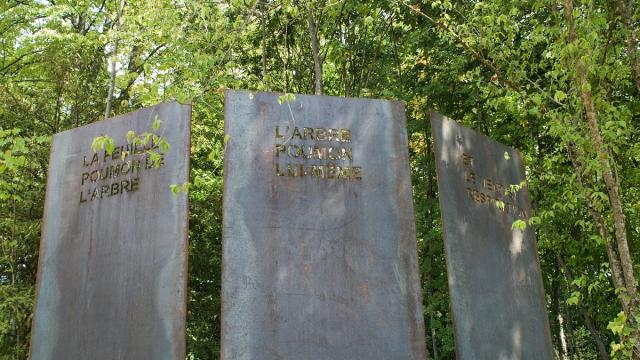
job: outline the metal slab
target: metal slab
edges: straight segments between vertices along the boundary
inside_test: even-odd
[[[520,184],[524,179],[523,161],[519,152],[465,127],[433,111],[431,117],[438,177],[440,205],[443,225],[449,284],[457,357],[461,359],[554,359],[534,231],[529,226],[523,231],[512,228],[513,222],[519,219],[527,220],[531,213],[529,196],[526,187],[507,195],[506,190],[512,185]]]
[[[32,330],[31,359],[185,359],[185,345],[187,221],[187,198],[185,194],[173,195],[169,184],[182,184],[188,180],[189,164],[191,106],[173,102],[162,104],[53,135],[40,250],[35,311]],[[165,137],[171,146],[159,168],[148,167],[143,147],[134,148],[124,160],[119,146],[127,146],[126,135],[129,130],[139,133],[152,132],[152,124],[156,116],[162,123],[157,133]],[[111,157],[100,151],[95,159],[91,148],[92,140],[99,135],[107,135],[115,139],[117,147]]]
[[[225,101],[225,130],[229,137],[225,155],[223,253],[222,359],[234,360],[251,359],[334,359],[425,359],[424,327],[418,266],[404,107],[400,102],[378,100],[296,95],[295,101],[280,103],[278,93],[227,91]]]

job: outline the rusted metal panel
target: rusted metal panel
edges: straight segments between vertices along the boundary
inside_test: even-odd
[[[185,194],[173,195],[169,184],[184,184],[189,176],[191,106],[173,102],[162,104],[54,135],[51,150],[38,273],[36,303],[32,331],[31,359],[185,359],[186,273],[187,249],[187,198]],[[156,115],[161,122],[157,134],[166,138],[170,146],[160,167],[152,167],[142,146],[129,148],[129,154],[123,158],[122,152],[127,146],[126,133],[131,130],[137,133],[151,132]],[[114,138],[117,146],[111,157],[100,151],[95,159],[91,148],[92,140],[101,134]]]
[[[222,358],[227,360],[258,359],[425,359],[423,314],[419,279],[404,107],[400,102],[379,100],[297,95],[294,101],[279,104],[277,93],[227,91],[225,101],[225,131],[229,136],[225,156],[223,256]]]
[[[535,234],[531,226],[522,231],[511,227],[515,220],[528,220],[531,213],[529,196],[526,186],[514,192],[509,192],[510,185],[519,185],[524,179],[524,167],[522,157],[518,151],[462,126],[436,112],[431,112],[431,121],[434,140],[447,266],[457,357],[461,359],[553,359],[553,350],[550,335],[540,268],[537,255]]]

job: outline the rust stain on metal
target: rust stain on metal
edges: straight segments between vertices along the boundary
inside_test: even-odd
[[[278,104],[278,93],[227,91],[225,101],[225,133],[230,136],[225,156],[223,254],[222,359],[422,359],[426,357],[421,291],[419,278],[404,108],[401,102],[379,100],[297,95],[293,102]]]
[[[187,194],[172,195],[169,184],[181,184],[188,181],[191,106],[174,103],[162,104],[54,135],[50,159],[36,288],[30,357],[34,359],[184,359],[185,353],[187,233],[188,221]],[[126,135],[130,129],[137,133],[152,132],[152,123],[156,116],[162,121],[158,133],[168,141],[170,148],[163,156],[159,167],[153,166],[144,145],[127,144]],[[96,155],[91,148],[93,138],[106,134],[115,140],[116,150],[111,156],[100,150]]]
[[[523,231],[512,227],[513,222],[519,219],[526,221],[531,214],[530,200],[525,182],[523,159],[518,151],[463,126],[433,111],[431,118],[439,193],[457,357],[461,359],[554,359],[534,231],[530,226]]]

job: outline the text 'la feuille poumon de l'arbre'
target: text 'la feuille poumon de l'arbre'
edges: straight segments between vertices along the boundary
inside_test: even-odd
[[[149,152],[158,148],[157,144],[143,145],[128,143],[128,144],[115,147],[110,154],[105,149],[100,155],[96,152],[83,156],[80,188],[79,202],[84,203],[120,195],[139,190],[140,184],[140,177],[144,171],[155,169],[164,166],[164,157],[161,153],[155,161]]]

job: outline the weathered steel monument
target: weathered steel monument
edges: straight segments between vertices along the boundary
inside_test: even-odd
[[[404,107],[400,102],[379,100],[297,95],[293,99],[274,93],[227,91],[225,99],[225,132],[229,137],[226,147],[224,176],[222,358],[230,360],[253,359],[425,359],[424,326],[417,256]]]
[[[189,161],[191,106],[173,102],[163,104],[57,134],[53,138],[50,159],[38,271],[36,304],[32,332],[31,359],[185,359],[185,345],[187,221],[187,198],[185,194],[172,195],[170,184],[184,184],[189,179]],[[158,142],[131,141],[131,130],[137,134],[156,133],[170,144],[169,149],[157,149]],[[92,140],[105,134],[115,140],[109,150],[92,151]]]
[[[529,196],[524,180],[524,167],[521,155],[515,150],[463,126],[433,111],[431,121],[434,140],[440,202],[457,357],[463,359],[553,359],[554,355],[549,330],[542,279],[536,250],[535,233],[531,227],[516,226],[529,218],[531,213]]]

